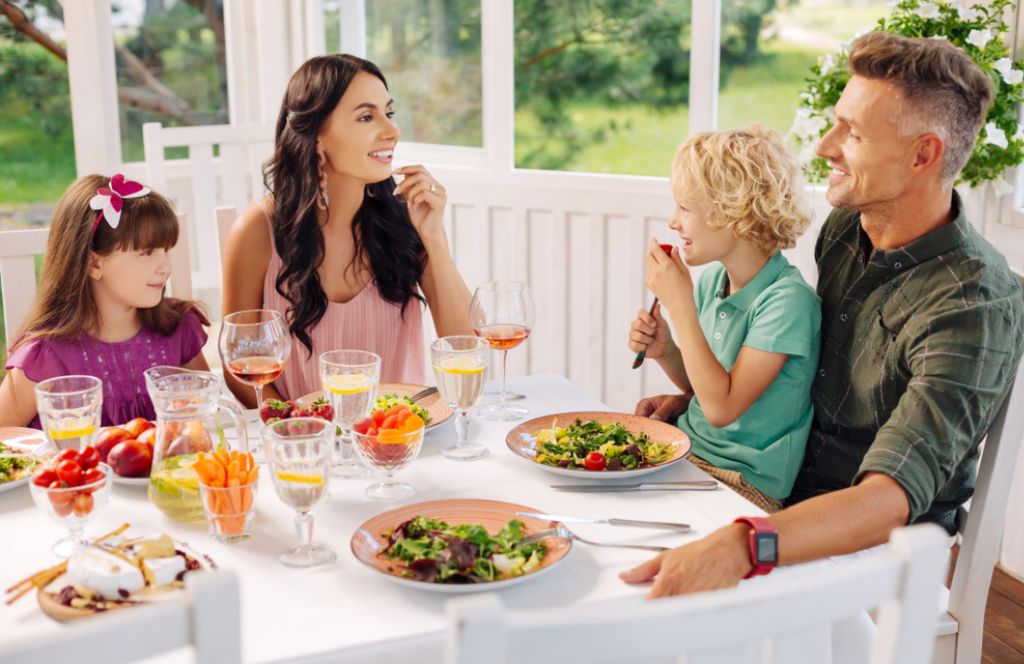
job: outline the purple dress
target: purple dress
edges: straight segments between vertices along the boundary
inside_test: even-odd
[[[183,366],[198,355],[207,339],[202,320],[196,310],[188,312],[174,332],[166,337],[144,326],[135,337],[122,342],[106,343],[84,334],[72,339],[38,339],[21,346],[7,358],[6,369],[19,368],[35,383],[54,377],[66,375],[91,375],[103,380],[103,402],[102,425],[107,426],[125,423],[137,417],[155,419],[155,412],[147,391],[143,372],[150,367],[161,365]],[[28,426],[41,428],[38,416]]]

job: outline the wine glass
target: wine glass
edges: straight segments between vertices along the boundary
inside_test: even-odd
[[[487,448],[478,442],[468,443],[469,422],[467,413],[477,402],[483,389],[484,373],[488,363],[490,345],[487,340],[472,336],[451,336],[438,339],[431,346],[431,358],[436,382],[441,399],[456,412],[455,422],[456,438],[455,444],[442,449],[442,455],[452,460],[475,460],[487,455]]]
[[[470,309],[470,319],[476,334],[489,342],[492,349],[502,351],[502,386],[498,403],[478,410],[487,419],[505,421],[519,420],[530,412],[525,408],[511,405],[506,400],[507,355],[509,350],[521,344],[529,336],[534,316],[534,307],[529,287],[524,283],[512,281],[492,281],[480,285],[474,294]]]
[[[219,350],[224,368],[239,380],[252,386],[256,393],[257,409],[263,404],[263,387],[277,379],[283,371],[291,350],[291,337],[282,315],[277,311],[261,309],[237,311],[224,317],[219,337]]]
[[[49,487],[41,486],[34,481],[30,482],[31,495],[37,506],[41,509],[53,520],[66,526],[70,537],[59,539],[50,550],[60,558],[69,558],[76,550],[89,544],[84,533],[86,523],[92,519],[96,512],[106,506],[109,500],[112,470],[107,464],[101,463],[95,466],[103,476],[89,483],[76,486],[61,486],[65,483],[58,480],[51,483]]]
[[[326,495],[328,485],[334,424],[323,419],[309,417],[280,420],[264,426],[262,436],[275,490],[282,501],[297,512],[295,522],[299,545],[281,554],[278,559],[284,564],[293,567],[307,567],[334,562],[338,556],[326,546],[312,543],[313,518],[310,513],[314,505]]]
[[[36,385],[35,390],[37,410],[43,430],[53,445],[59,449],[79,449],[89,444],[94,433],[101,423],[103,392],[102,381],[97,377],[85,375],[68,375],[45,380]]]
[[[423,440],[425,429],[421,422],[416,428],[410,431],[400,429],[389,429],[372,433],[353,432],[354,439],[368,462],[375,467],[384,471],[386,477],[368,486],[365,492],[367,496],[380,500],[390,500],[405,497],[415,493],[415,489],[409,484],[397,481],[393,477],[395,472],[409,464],[418,456]]]
[[[323,394],[330,401],[334,414],[334,422],[342,431],[339,448],[340,457],[336,462],[332,472],[336,475],[349,478],[365,476],[370,470],[354,455],[352,432],[354,422],[370,413],[374,404],[380,375],[381,358],[372,352],[356,350],[335,350],[322,353],[319,358],[319,367]]]

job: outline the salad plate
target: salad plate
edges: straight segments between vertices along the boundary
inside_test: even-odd
[[[543,416],[521,423],[510,431],[506,438],[507,447],[518,457],[546,471],[563,476],[599,481],[633,478],[657,472],[684,459],[690,453],[691,441],[685,432],[670,424],[631,414],[593,411],[577,411]],[[600,454],[593,465],[587,465],[589,452]]]
[[[396,403],[403,402],[409,403],[408,398],[427,388],[428,386],[402,383],[380,383],[377,388],[377,397],[373,409],[382,409],[386,410]],[[422,417],[422,413],[416,411],[421,409],[431,416],[424,429],[429,431],[447,422],[452,416],[453,412],[436,391],[413,404],[413,411]],[[301,396],[296,402],[300,406],[314,401],[322,396],[321,390]]]
[[[0,427],[0,453],[6,454],[19,453],[30,453],[37,447],[47,443],[44,433],[40,430],[23,427]],[[0,459],[0,492],[14,489],[29,482],[36,463],[26,464],[18,460]]]
[[[493,539],[502,540],[512,534],[511,541],[517,541],[527,535],[562,525],[549,520],[516,516],[517,512],[536,510],[518,504],[489,500],[467,499],[450,499],[419,503],[400,507],[374,517],[358,527],[351,539],[351,549],[356,558],[375,572],[398,584],[438,593],[461,594],[498,590],[522,583],[546,573],[565,559],[572,546],[572,540],[559,537],[545,538],[538,550],[535,543],[524,547],[521,558],[511,554],[497,564],[502,567],[512,566],[519,575],[513,576],[502,574],[493,580],[476,580],[472,582],[437,582],[442,574],[437,568],[446,565],[453,566],[455,547],[449,546],[424,557],[434,557],[433,561],[417,560],[409,564],[396,554],[392,535],[410,524],[421,523],[417,518],[430,525],[429,536],[448,536],[449,531],[469,526],[481,526]],[[492,555],[485,558],[477,557],[473,564],[493,568],[494,555]],[[538,551],[536,560],[525,559],[526,554],[533,557],[532,551]],[[479,553],[480,549],[474,544],[468,551]],[[509,526],[511,521],[518,521],[522,526]],[[437,528],[439,521],[450,528]],[[420,580],[428,576],[432,580]]]

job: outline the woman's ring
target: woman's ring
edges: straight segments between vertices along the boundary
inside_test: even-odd
[[[431,193],[435,193],[437,189],[436,183],[431,183],[429,189],[429,190]]]

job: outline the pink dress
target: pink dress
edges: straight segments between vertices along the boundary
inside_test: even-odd
[[[381,357],[381,382],[425,383],[424,343],[422,325],[422,304],[418,301],[408,301],[403,314],[401,306],[384,299],[377,289],[375,282],[371,281],[349,301],[344,303],[328,301],[325,316],[308,331],[313,345],[313,354],[293,336],[291,355],[283,373],[273,384],[285,399],[294,399],[321,389],[318,362],[320,353],[331,350],[362,350],[371,351]],[[277,292],[275,282],[284,264],[274,247],[263,283],[263,308],[275,310],[285,315],[291,303]],[[265,203],[259,204],[270,223]]]

